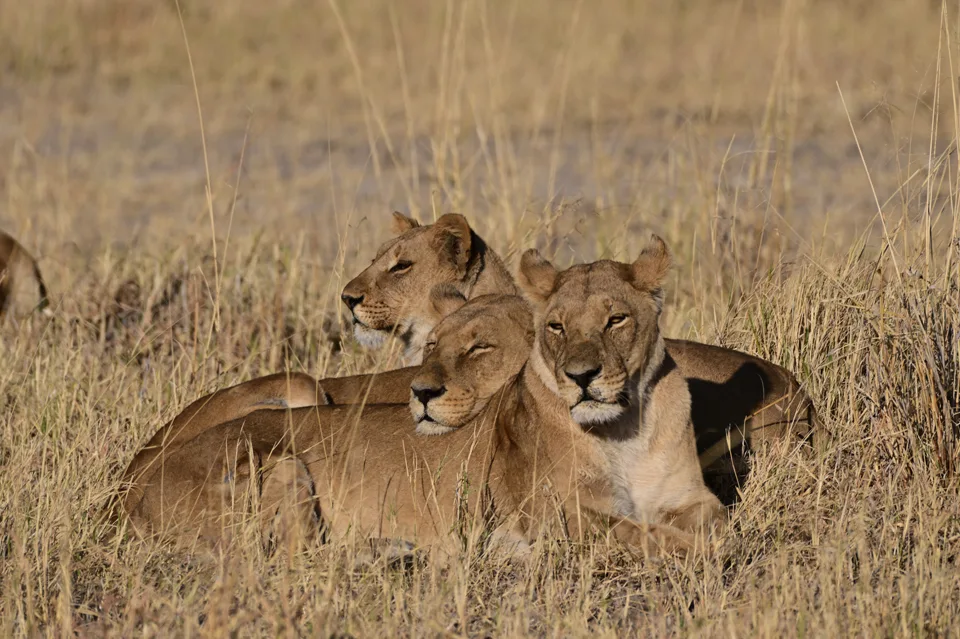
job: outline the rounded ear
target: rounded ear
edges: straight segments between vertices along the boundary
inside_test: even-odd
[[[441,241],[443,246],[447,249],[455,264],[460,268],[465,268],[471,256],[472,242],[472,232],[468,222],[464,216],[456,213],[448,213],[441,216],[433,225],[436,230],[444,235]]]
[[[538,304],[543,303],[553,293],[557,278],[558,272],[552,264],[543,258],[536,249],[529,249],[522,254],[518,276],[518,285],[527,297],[532,301]]]
[[[415,228],[420,227],[420,223],[415,219],[407,216],[395,210],[392,215],[392,228],[395,234],[399,235]]]
[[[453,284],[447,283],[443,283],[437,285],[432,288],[429,295],[431,305],[434,311],[440,319],[447,317],[460,309],[468,301],[465,297]]]
[[[668,247],[662,238],[653,234],[648,245],[641,253],[637,259],[631,266],[633,285],[639,289],[652,292],[660,290],[663,281],[671,265],[671,259]]]

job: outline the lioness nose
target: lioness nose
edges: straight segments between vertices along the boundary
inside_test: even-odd
[[[363,301],[364,297],[363,295],[354,295],[344,292],[341,296],[341,300],[348,306],[349,310],[353,311],[355,307]]]
[[[594,379],[603,371],[601,366],[596,367],[585,370],[581,367],[570,369],[565,369],[565,375],[577,384],[581,389],[586,390]]]
[[[445,386],[435,387],[419,387],[415,384],[411,386],[411,390],[414,395],[421,403],[425,408],[429,401],[435,398],[442,396],[446,391]]]

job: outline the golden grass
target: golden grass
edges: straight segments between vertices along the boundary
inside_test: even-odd
[[[0,210],[2,226],[39,255],[59,317],[5,327],[0,372],[0,635],[222,635],[473,635],[940,636],[953,633],[960,614],[960,503],[957,499],[960,419],[960,196],[957,181],[957,12],[926,3],[819,2],[445,2],[182,2],[205,126],[216,250],[211,243],[203,152],[190,73],[175,4],[130,0],[0,1]],[[789,367],[808,388],[835,443],[822,455],[762,455],[712,559],[646,562],[605,544],[545,543],[529,564],[467,552],[447,563],[429,555],[410,566],[352,569],[353,547],[324,547],[293,557],[266,557],[250,542],[217,562],[110,535],[98,517],[133,454],[161,423],[208,390],[287,367],[324,377],[388,366],[389,358],[340,343],[339,289],[384,238],[391,208],[413,211],[426,220],[445,210],[461,210],[510,262],[527,246],[539,246],[563,264],[605,256],[630,257],[653,229],[666,237],[677,255],[663,326],[665,333],[735,346]]]

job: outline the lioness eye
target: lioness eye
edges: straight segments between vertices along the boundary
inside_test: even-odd
[[[424,344],[424,353],[425,355],[430,353],[435,348],[437,343],[434,341],[430,341]]]
[[[399,274],[408,271],[412,267],[413,263],[408,261],[399,261],[388,270],[392,273]]]
[[[493,346],[485,343],[477,343],[468,350],[467,353],[468,355],[472,355],[481,353],[489,351],[493,349]]]
[[[623,324],[627,319],[626,315],[614,315],[609,318],[607,325],[607,328],[615,327]]]
[[[564,329],[562,323],[558,322],[548,322],[547,326],[549,330],[557,334],[562,334]]]

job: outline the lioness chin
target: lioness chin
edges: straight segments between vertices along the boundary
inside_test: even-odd
[[[483,296],[467,302],[455,291],[440,289],[432,293],[433,303],[453,311],[428,335],[429,353],[412,383],[409,405],[321,406],[282,411],[256,411],[243,418],[213,427],[164,458],[151,475],[140,480],[141,498],[128,515],[140,533],[173,535],[186,541],[197,535],[216,544],[250,511],[229,505],[260,501],[260,527],[264,535],[301,537],[305,536],[400,538],[421,545],[459,546],[475,542],[523,547],[545,529],[560,526],[577,536],[598,526],[630,544],[646,547],[687,548],[689,536],[669,526],[646,526],[617,515],[605,457],[596,440],[573,425],[558,398],[542,392],[542,384],[525,363],[535,336],[528,303],[516,296]],[[443,431],[440,437],[417,435]]]

